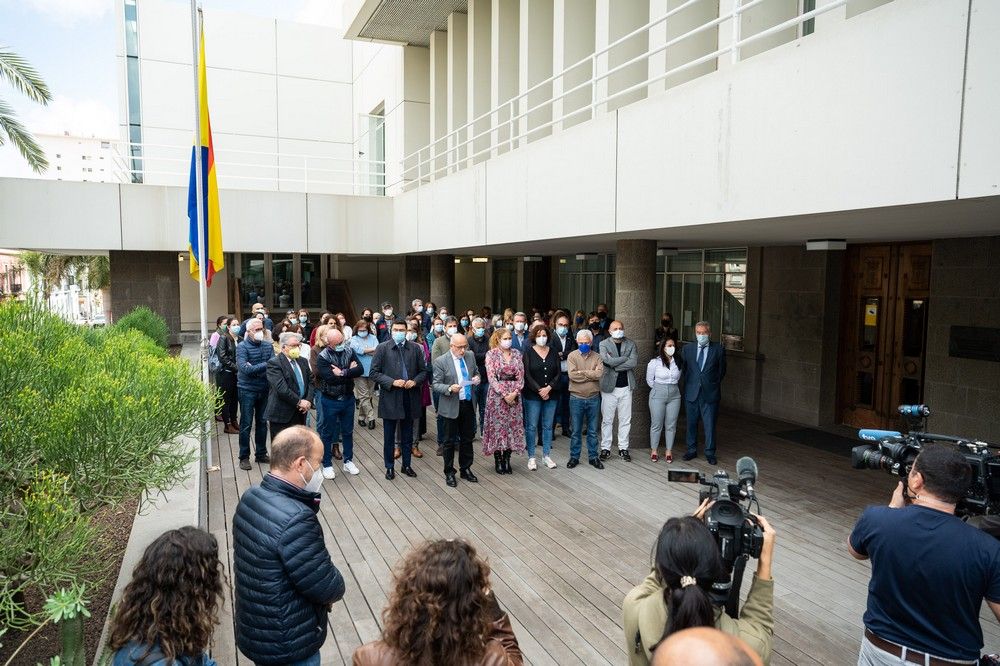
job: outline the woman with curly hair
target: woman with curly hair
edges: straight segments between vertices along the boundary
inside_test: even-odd
[[[192,527],[182,527],[162,534],[148,546],[135,569],[112,619],[108,647],[114,651],[112,666],[215,666],[216,662],[205,654],[212,638],[224,589],[224,580],[215,537],[203,530]]]
[[[490,589],[490,567],[465,540],[448,540],[427,542],[408,553],[399,566],[395,578],[395,588],[383,613],[383,639],[361,646],[353,655],[353,666],[374,666],[404,664],[419,666],[454,664],[485,666],[519,666],[524,662],[508,616],[500,608]]]

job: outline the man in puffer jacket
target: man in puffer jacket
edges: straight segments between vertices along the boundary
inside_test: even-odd
[[[332,561],[325,546],[323,532],[317,517],[321,495],[323,447],[318,435],[303,426],[294,426],[281,432],[272,443],[271,470],[259,486],[250,488],[241,498],[233,520],[234,546],[236,640],[241,652],[259,666],[319,666],[320,649],[326,639],[328,614],[333,603],[341,599],[345,591],[344,579]]]

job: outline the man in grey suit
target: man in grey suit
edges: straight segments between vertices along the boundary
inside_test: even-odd
[[[455,442],[459,442],[459,464],[461,478],[473,483],[479,482],[471,469],[474,457],[472,444],[475,436],[476,428],[474,405],[475,401],[473,389],[481,381],[474,353],[469,350],[467,339],[464,335],[455,333],[450,339],[450,352],[442,355],[432,362],[433,370],[432,390],[440,395],[438,413],[444,420],[447,430],[443,446],[444,470],[446,484],[451,487],[457,487],[454,464]]]
[[[626,337],[622,323],[615,319],[608,327],[609,337],[600,342],[599,351],[604,368],[604,372],[600,381],[602,424],[602,435],[600,460],[604,461],[610,459],[613,436],[613,424],[616,414],[618,418],[618,455],[626,462],[632,461],[628,452],[631,418],[632,396],[636,383],[634,370],[638,362],[638,353],[635,343]]]
[[[272,443],[282,430],[295,425],[303,425],[314,400],[314,390],[310,368],[308,361],[300,356],[300,343],[303,336],[293,332],[283,332],[279,337],[281,353],[272,357],[266,364],[266,375],[269,386],[269,392],[264,417],[269,423]]]

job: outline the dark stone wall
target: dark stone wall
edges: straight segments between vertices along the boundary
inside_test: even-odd
[[[129,251],[110,251],[111,301],[112,317],[116,320],[140,306],[145,306],[164,317],[171,335],[171,342],[176,344],[181,327],[180,314],[180,291],[177,252]]]
[[[626,335],[634,341],[637,347],[639,359],[635,371],[636,385],[632,395],[630,446],[637,448],[648,448],[650,420],[648,401],[649,389],[645,381],[646,364],[653,357],[654,346],[653,334],[656,327],[655,299],[656,261],[656,241],[646,240],[619,240],[617,244],[615,286],[615,295],[612,313],[622,323]]]
[[[399,297],[395,304],[395,315],[405,315],[410,309],[410,302],[415,298],[420,298],[425,301],[430,297],[430,257],[426,255],[407,255],[402,257],[399,275]],[[439,308],[442,303],[438,303]]]
[[[449,312],[458,315],[459,306],[455,301],[455,271],[454,254],[430,255],[428,297],[417,294],[410,295],[406,304],[408,310],[410,301],[417,297],[434,302],[439,308],[443,306],[449,308]],[[464,303],[461,307],[467,307]]]
[[[934,241],[932,251],[931,285],[929,302],[924,400],[931,408],[930,431],[939,433],[978,438],[1000,444],[1000,362],[949,357],[950,327],[954,325],[1000,328],[1000,236]]]

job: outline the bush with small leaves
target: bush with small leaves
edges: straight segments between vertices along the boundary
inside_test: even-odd
[[[167,349],[169,338],[169,330],[164,319],[145,306],[140,306],[121,318],[114,324],[114,328],[121,330],[136,330],[142,332],[163,349]]]

